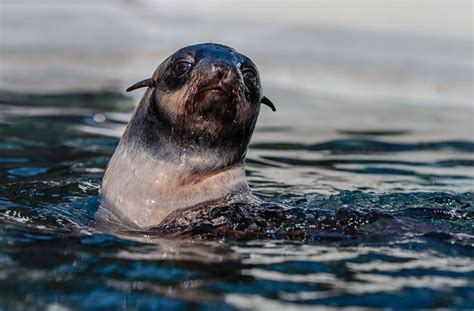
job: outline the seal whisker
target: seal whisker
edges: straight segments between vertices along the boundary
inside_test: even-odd
[[[265,105],[266,105],[271,108],[271,110],[275,112],[276,111],[276,107],[274,105],[267,97],[263,96],[261,100],[261,103]]]
[[[126,92],[130,92],[136,89],[142,88],[145,87],[152,87],[154,86],[154,82],[152,78],[148,78],[150,79],[141,80],[143,81],[138,82],[126,89]]]

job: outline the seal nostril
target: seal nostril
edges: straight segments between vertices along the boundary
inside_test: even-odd
[[[216,66],[217,74],[219,79],[222,79],[228,71],[229,68],[228,67],[224,65],[219,64],[217,65]]]

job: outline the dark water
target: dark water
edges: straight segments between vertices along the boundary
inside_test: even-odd
[[[98,207],[98,191],[103,173],[135,101],[114,93],[55,94],[37,96],[2,93],[0,97],[0,310],[134,309],[147,310],[165,309],[232,310],[325,309],[348,307],[401,309],[422,308],[450,308],[469,309],[474,307],[474,270],[473,143],[469,112],[463,111],[406,107],[401,111],[371,106],[348,110],[317,102],[310,108],[295,111],[281,93],[278,122],[273,122],[271,113],[264,110],[247,161],[249,182],[256,196],[267,202],[255,208],[235,207],[234,219],[227,214],[218,215],[204,227],[194,224],[193,230],[202,230],[204,240],[170,240],[138,235],[118,237],[95,231],[93,216]],[[232,238],[212,235],[224,224],[240,234]]]

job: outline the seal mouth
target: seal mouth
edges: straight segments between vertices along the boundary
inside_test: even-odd
[[[235,118],[237,109],[234,98],[235,94],[232,89],[220,83],[220,84],[207,85],[199,88],[192,100],[192,102],[189,106],[189,113],[206,118],[210,118],[217,121],[218,120],[222,123],[229,123],[231,119]]]
[[[205,93],[211,93],[217,95],[223,95],[229,97],[231,96],[231,92],[226,88],[220,85],[216,85],[218,86],[211,86],[205,87],[199,90],[196,94],[197,95],[199,95]]]

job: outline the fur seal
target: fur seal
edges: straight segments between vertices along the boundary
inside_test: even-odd
[[[250,195],[246,180],[244,163],[247,150],[259,114],[261,102],[275,111],[275,107],[269,99],[263,96],[259,74],[256,65],[247,57],[224,45],[209,43],[187,46],[177,51],[162,62],[150,78],[139,82],[126,90],[130,91],[144,87],[148,87],[135,111],[108,165],[102,182],[100,207],[97,216],[98,220],[119,222],[127,227],[145,230],[158,225],[170,214],[179,210],[232,198],[238,201],[246,201]]]

